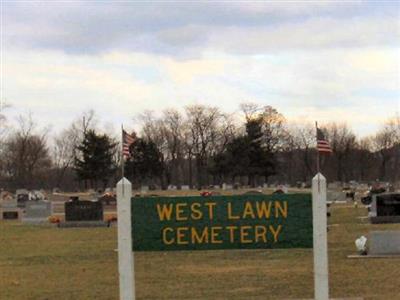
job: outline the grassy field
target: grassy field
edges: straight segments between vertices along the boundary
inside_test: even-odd
[[[135,253],[137,299],[274,299],[313,298],[312,250],[295,249],[291,250],[241,250],[217,251],[157,252]],[[68,229],[28,226],[12,221],[0,221],[0,299],[97,299],[118,299],[117,253],[113,250],[117,247],[116,228]],[[346,255],[355,254],[354,240],[362,234],[368,234],[369,230],[400,229],[400,225],[371,225],[356,217],[366,215],[366,209],[335,204],[332,208],[332,216],[329,221],[331,225],[328,235],[329,241],[330,289],[332,297],[364,297],[364,299],[400,299],[400,259],[348,259]]]

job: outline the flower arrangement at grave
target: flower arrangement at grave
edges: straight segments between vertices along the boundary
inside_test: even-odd
[[[204,191],[199,194],[204,197],[212,196],[212,192],[208,191]]]
[[[50,216],[48,219],[50,223],[55,224],[57,224],[61,222],[60,218],[55,216]]]

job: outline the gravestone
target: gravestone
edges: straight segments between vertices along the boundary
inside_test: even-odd
[[[328,191],[327,194],[327,201],[330,202],[336,202],[340,203],[347,202],[346,199],[346,194],[340,191]]]
[[[10,207],[14,208],[17,207],[17,202],[16,200],[11,193],[7,192],[2,192],[0,195],[0,207],[6,208],[10,208]]]
[[[146,186],[141,186],[141,193],[147,193],[149,190],[149,186],[144,185]]]
[[[28,200],[29,202],[29,191],[25,189],[17,189],[16,192],[16,197],[18,205],[18,207],[22,207],[21,208],[25,207],[25,204]]]
[[[85,201],[73,200],[75,201],[65,202],[65,218],[66,222],[73,221],[103,221],[103,207],[101,202]]]
[[[177,190],[177,187],[174,185],[169,185],[168,188],[168,190]]]
[[[41,201],[30,201],[26,202],[25,214],[26,215],[22,217],[22,222],[25,223],[33,224],[46,223],[48,222],[48,218],[52,213],[52,209],[51,202],[45,201],[39,200]]]
[[[370,245],[369,246],[369,250],[368,255],[400,255],[400,231],[372,231],[369,236]]]
[[[371,223],[375,224],[384,223],[400,223],[400,193],[385,193],[383,194],[376,194],[372,196],[372,200],[370,212],[370,219]]]
[[[181,188],[181,190],[189,190],[190,189],[189,185],[182,185]]]
[[[3,196],[0,200],[0,220],[20,220],[21,218],[22,213],[21,209],[17,207],[17,202],[15,198],[10,194],[3,194]]]
[[[222,188],[224,190],[232,190],[233,188],[234,187],[230,184],[223,183]]]

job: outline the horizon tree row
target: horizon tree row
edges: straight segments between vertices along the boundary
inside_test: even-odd
[[[242,116],[238,121],[237,116],[227,114],[215,107],[200,105],[186,106],[182,112],[174,109],[166,109],[159,116],[148,110],[134,118],[141,123],[136,140],[130,147],[130,156],[125,163],[125,175],[137,186],[141,184],[158,185],[164,188],[172,184],[177,186],[188,185],[199,189],[225,182],[254,186],[269,182],[292,183],[309,182],[316,170],[315,128],[312,124],[298,125],[287,122],[283,115],[271,106],[261,106],[250,103],[240,105]],[[48,129],[39,129],[31,114],[19,117],[16,128],[6,127],[7,121],[5,113],[0,114],[0,188],[8,189],[27,188],[60,188],[64,190],[113,187],[121,175],[121,152],[120,137],[110,128],[102,129],[94,111],[87,111],[51,140]],[[362,139],[358,138],[346,124],[330,123],[322,128],[333,149],[332,155],[322,157],[321,162],[322,171],[330,181],[373,181],[377,179],[394,183],[400,181],[400,119],[398,115],[388,119],[376,134]]]

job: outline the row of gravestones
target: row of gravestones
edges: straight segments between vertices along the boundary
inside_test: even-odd
[[[237,189],[241,186],[238,184],[231,184],[223,183],[221,187],[223,191],[224,190],[230,190]],[[265,184],[261,187],[261,186],[258,188],[268,188],[285,189],[285,193],[287,193],[287,186],[283,185],[272,185]],[[151,190],[149,186],[145,185],[141,187],[141,192],[144,193],[149,192],[147,191]],[[178,190],[178,187],[175,185],[169,185],[167,189],[170,190]],[[180,190],[190,190],[190,186],[188,185],[182,185]],[[220,186],[210,186],[207,188],[212,189]]]
[[[0,220],[21,220],[25,223],[40,223],[48,221],[48,217],[52,214],[52,210],[51,203],[47,201],[41,200],[36,201],[32,200],[24,202],[24,208],[19,207],[18,202],[11,194],[3,195],[0,200]]]
[[[45,223],[47,222],[53,211],[51,202],[42,200],[36,201],[26,201],[24,209],[20,208],[16,199],[10,195],[0,198],[0,220],[20,220],[24,223],[34,224]],[[103,208],[108,207],[116,207],[116,198],[107,195],[100,198],[99,201],[80,201],[76,196],[70,201],[64,203],[65,211],[65,222],[76,221],[103,221]]]

